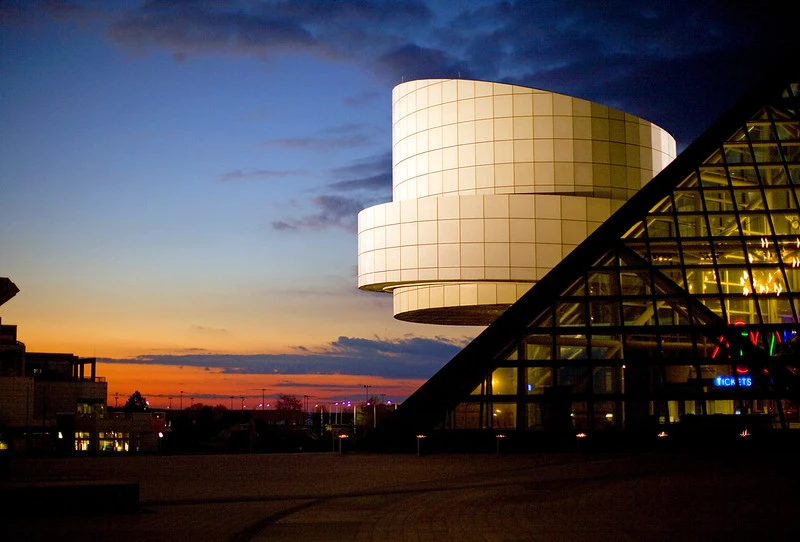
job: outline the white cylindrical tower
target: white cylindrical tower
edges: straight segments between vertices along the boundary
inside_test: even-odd
[[[632,195],[676,157],[675,139],[660,127],[629,114],[581,99],[515,85],[479,81],[434,79],[405,82],[393,89],[393,201],[362,210],[358,217],[358,284],[360,289],[390,292],[394,295],[394,314],[397,319],[417,322],[465,325],[486,325],[521,296]]]

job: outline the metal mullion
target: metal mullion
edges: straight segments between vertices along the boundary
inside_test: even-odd
[[[788,290],[788,281],[784,270],[783,261],[780,252],[780,246],[776,234],[776,230],[772,218],[771,208],[766,193],[764,186],[764,180],[758,165],[754,163],[754,169],[756,177],[759,182],[759,189],[761,193],[768,226],[770,230],[766,237],[771,240],[775,246],[775,250],[778,261],[778,266]],[[759,318],[759,324],[765,323],[761,310],[760,298],[754,288],[752,289],[755,301],[756,311]],[[750,275],[751,283],[754,287],[752,269],[751,269],[749,256],[745,260]],[[753,146],[749,133],[746,133],[747,139],[752,154],[754,153]],[[780,150],[779,143],[776,142],[784,164],[785,158]],[[734,201],[734,207],[737,211],[737,221],[738,219],[738,205]],[[749,255],[745,242],[745,254]],[[740,232],[743,231],[740,223]]]
[[[725,295],[721,286],[717,255],[715,249],[714,238],[711,233],[712,230],[709,219],[709,212],[706,203],[706,189],[701,182],[700,190],[703,215],[708,233],[705,239],[709,242],[712,259],[712,265],[714,276],[717,286],[718,295],[721,303],[722,317],[726,322],[729,321],[727,308],[725,302]],[[700,175],[700,170],[698,167],[697,172],[698,178]],[[723,161],[725,160],[723,147],[722,152]]]
[[[750,262],[749,253],[739,210],[734,194],[730,174],[730,170],[725,156],[723,156],[723,163],[725,167],[726,176],[728,180],[728,190],[731,195],[733,202],[733,212],[736,222],[738,230],[738,238],[742,246],[745,255],[744,264],[748,272],[748,278],[750,285],[756,312],[759,322],[763,322],[763,318],[761,314],[760,307],[757,296],[755,294],[755,288],[752,267]],[[745,135],[749,151],[753,157],[753,167],[759,182],[759,189],[763,198],[765,197],[762,180],[755,164],[755,159],[753,153],[752,144],[750,143],[749,136]],[[769,212],[765,210],[765,212],[769,217]],[[772,228],[771,221],[770,228]]]

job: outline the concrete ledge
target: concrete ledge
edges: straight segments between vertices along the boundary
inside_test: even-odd
[[[87,481],[42,481],[40,482],[24,482],[0,484],[0,517],[23,515],[27,516],[129,514],[139,512],[139,482]]]

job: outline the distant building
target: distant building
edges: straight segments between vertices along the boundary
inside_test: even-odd
[[[80,358],[72,354],[27,352],[24,344],[17,340],[17,326],[5,325],[0,320],[0,435],[0,441],[18,451],[35,450],[67,452],[76,451],[135,451],[156,450],[158,446],[158,435],[165,427],[163,414],[148,412],[139,414],[107,413],[107,383],[104,377],[96,376],[96,358]],[[20,291],[8,278],[0,278],[0,306]]]
[[[637,431],[654,436],[658,431],[719,428],[745,433],[800,426],[800,338],[800,75],[795,71],[768,80],[731,109],[650,182],[624,204],[550,271],[539,276],[534,286],[398,408],[385,428],[412,434],[438,429],[445,432],[582,433]],[[539,239],[531,233],[529,243]]]
[[[358,284],[360,289],[392,293],[395,317],[401,320],[437,324],[488,325],[548,272],[676,156],[675,140],[660,127],[624,112],[577,98],[516,85],[480,81],[431,79],[405,82],[393,89],[393,201],[364,209],[358,215]]]

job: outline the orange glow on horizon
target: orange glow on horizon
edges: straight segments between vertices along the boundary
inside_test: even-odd
[[[120,408],[131,394],[138,390],[149,401],[152,408],[167,409],[171,403],[173,409],[180,408],[180,397],[183,390],[183,407],[187,408],[192,401],[212,406],[219,404],[230,407],[232,395],[234,408],[241,408],[243,395],[246,409],[255,409],[261,401],[263,387],[266,402],[273,402],[278,395],[285,394],[301,397],[308,395],[311,403],[331,403],[344,400],[361,401],[365,399],[364,384],[368,384],[373,396],[385,395],[395,401],[403,399],[412,393],[424,383],[425,379],[392,379],[373,376],[324,374],[249,374],[225,373],[221,369],[142,364],[118,364],[97,362],[97,375],[106,378],[108,382],[108,404],[112,406],[116,403],[114,393],[118,394],[116,401]]]

